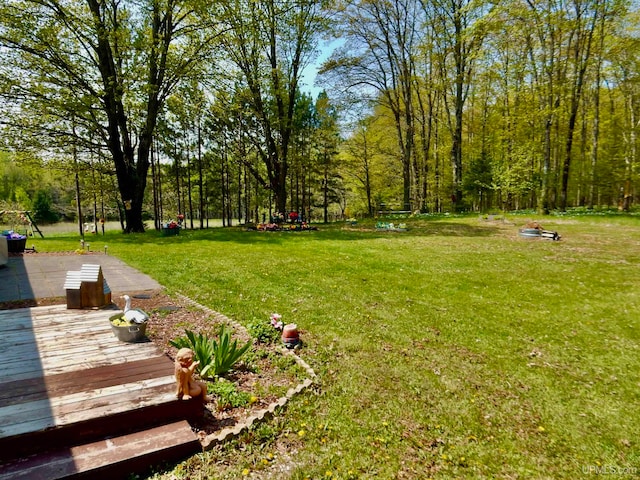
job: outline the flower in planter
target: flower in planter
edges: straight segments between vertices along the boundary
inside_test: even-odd
[[[3,234],[7,239],[14,240],[23,240],[27,238],[25,235],[22,235],[15,232],[11,230],[7,231],[6,230]]]

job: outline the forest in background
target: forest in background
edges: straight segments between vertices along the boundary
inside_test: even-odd
[[[224,225],[268,221],[273,213],[297,211],[302,219],[317,221],[373,215],[380,211],[427,212],[536,209],[542,213],[574,207],[631,209],[638,200],[637,133],[640,116],[640,37],[636,2],[595,0],[512,0],[501,2],[456,0],[278,1],[249,2],[173,1],[47,1],[9,0],[0,7],[0,108],[2,185],[0,198],[10,210],[38,210],[47,221],[57,218],[121,219],[123,231],[143,231],[149,220],[157,227],[181,213],[192,228],[205,228],[209,218],[221,218]],[[299,85],[304,70],[313,66],[322,39],[338,39],[340,45],[320,68],[319,85],[325,90],[314,98]]]

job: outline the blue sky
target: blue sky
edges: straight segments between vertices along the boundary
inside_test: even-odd
[[[319,46],[320,50],[320,53],[315,61],[304,70],[300,80],[300,87],[301,91],[311,93],[313,99],[316,99],[318,95],[323,89],[322,87],[318,87],[314,85],[318,69],[323,62],[328,59],[331,54],[343,41],[340,38],[328,41],[322,41]]]

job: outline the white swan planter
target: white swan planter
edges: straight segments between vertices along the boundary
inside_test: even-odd
[[[131,322],[139,324],[145,323],[149,318],[149,317],[146,313],[139,309],[131,309],[131,299],[129,295],[124,295],[125,303],[124,311],[123,315],[125,319]]]

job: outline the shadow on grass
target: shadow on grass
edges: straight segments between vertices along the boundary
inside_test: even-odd
[[[123,234],[119,232],[112,232],[103,237],[93,238],[95,242],[104,242],[114,246],[118,244],[133,246],[161,246],[182,247],[186,249],[198,248],[198,242],[229,242],[245,245],[258,244],[284,245],[308,240],[319,241],[358,241],[376,239],[404,239],[414,237],[450,237],[471,238],[475,237],[486,238],[504,236],[506,229],[510,228],[517,234],[517,226],[493,222],[479,222],[475,217],[458,219],[420,219],[407,221],[406,231],[376,229],[376,220],[366,220],[354,225],[343,222],[324,224],[315,224],[318,230],[300,231],[285,230],[274,232],[267,232],[247,229],[243,226],[225,227],[218,227],[201,230],[182,229],[178,235],[166,236],[159,231],[151,230],[141,234]],[[394,219],[393,221],[397,226],[399,221]]]
[[[352,241],[369,240],[373,238],[387,238],[434,237],[438,236],[447,237],[491,237],[504,236],[505,228],[513,228],[515,233],[518,229],[513,226],[489,223],[473,224],[469,222],[425,221],[419,221],[408,225],[407,231],[376,229],[373,221],[353,226],[344,223],[326,224],[318,224],[317,230],[305,231],[292,231],[282,230],[277,232],[249,230],[241,226],[200,230],[182,230],[179,235],[164,237],[161,232],[149,231],[144,234],[121,235],[116,241],[123,244],[163,244],[177,246],[182,244],[186,247],[193,248],[194,242],[202,241],[229,242],[241,244],[255,244],[259,243],[279,245],[291,242],[303,241],[307,239],[315,241]]]

